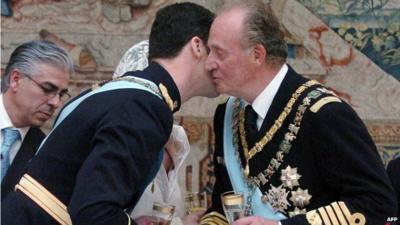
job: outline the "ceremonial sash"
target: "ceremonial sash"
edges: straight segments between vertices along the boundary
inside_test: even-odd
[[[42,185],[33,178],[26,173],[14,189],[19,190],[22,192],[35,202],[53,218],[62,225],[72,225],[71,219],[67,211],[67,207]],[[123,78],[119,80],[107,83],[100,87],[87,93],[76,99],[65,107],[60,113],[53,127],[52,131],[83,101],[92,95],[106,91],[129,88],[147,91],[157,96],[162,100],[162,96],[154,90],[158,90],[158,87],[153,82],[135,77],[133,78],[141,83],[137,83],[131,80],[123,80]],[[46,141],[47,137],[51,135],[51,131],[48,136],[43,140],[38,150],[39,151],[42,146]],[[128,221],[128,225],[130,225],[131,221],[129,216],[127,213]]]
[[[233,187],[234,191],[240,191],[244,193],[246,199],[248,195],[252,195],[251,200],[253,215],[261,216],[267,219],[274,220],[282,220],[287,218],[283,214],[279,212],[275,212],[271,205],[268,203],[265,204],[261,202],[262,192],[256,187],[254,192],[250,193],[247,186],[247,182],[244,180],[243,173],[241,166],[238,161],[235,154],[235,147],[233,143],[233,133],[232,129],[233,111],[233,104],[236,98],[231,96],[228,100],[225,113],[224,124],[224,143],[224,158],[229,177]]]
[[[126,88],[134,89],[138,89],[142,90],[147,91],[157,96],[162,99],[161,95],[153,90],[151,89],[158,89],[157,85],[152,82],[148,80],[136,77],[131,77],[140,82],[145,84],[149,86],[148,88],[142,84],[129,80],[124,80],[124,76],[118,80],[109,82],[100,87],[85,94],[76,99],[72,102],[67,105],[60,113],[51,131],[41,143],[36,154],[40,151],[41,148],[53,131],[80,103],[92,95],[106,91],[114,90],[119,89],[128,89]]]

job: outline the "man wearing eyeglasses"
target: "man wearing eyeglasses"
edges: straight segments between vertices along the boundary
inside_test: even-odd
[[[70,97],[67,88],[70,75],[74,72],[72,60],[64,50],[53,43],[45,41],[32,41],[23,44],[16,48],[12,54],[1,80],[0,111],[0,126],[1,132],[0,136],[1,152],[1,196],[3,200],[12,191],[22,176],[29,161],[34,155],[38,147],[45,135],[39,128],[50,118],[58,107],[66,100]]]

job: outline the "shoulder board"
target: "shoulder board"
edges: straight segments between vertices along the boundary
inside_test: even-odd
[[[328,97],[324,97],[319,100],[310,107],[310,111],[316,113],[325,105],[332,102],[342,102],[338,97],[332,96],[326,96]]]

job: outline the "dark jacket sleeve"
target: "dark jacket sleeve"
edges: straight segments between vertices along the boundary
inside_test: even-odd
[[[211,224],[224,225],[229,225],[225,217],[222,206],[220,196],[223,193],[227,191],[232,190],[232,186],[225,166],[224,160],[223,149],[223,137],[224,119],[225,113],[226,103],[217,106],[214,117],[214,121],[215,145],[213,160],[215,181],[212,194],[212,201],[211,206],[202,217],[199,222],[199,225],[207,225]]]
[[[223,216],[224,214],[222,206],[220,197],[222,193],[232,190],[232,186],[226,169],[224,161],[223,148],[223,134],[224,124],[223,124],[225,113],[226,103],[218,106],[215,113],[214,120],[215,144],[215,148],[213,160],[214,166],[215,183],[213,188],[212,197],[212,202],[211,206],[204,215],[210,214],[208,215],[212,217],[212,213],[217,212]],[[207,218],[207,216],[204,217]]]
[[[400,220],[400,157],[390,161],[387,168],[387,172],[394,188],[397,198],[398,208],[397,219]]]
[[[308,111],[307,121],[312,128],[310,133],[311,139],[311,149],[315,157],[315,162],[319,173],[324,183],[337,193],[338,200],[306,214],[296,216],[282,221],[282,225],[303,224],[310,224],[311,213],[317,213],[317,217],[322,218],[322,224],[326,224],[321,215],[320,210],[324,210],[327,212],[329,208],[335,212],[338,204],[344,205],[348,209],[353,219],[359,218],[364,219],[366,225],[375,225],[384,224],[388,217],[395,215],[397,204],[395,201],[393,189],[390,182],[376,148],[366,128],[361,120],[353,110],[345,103],[330,103],[321,108],[317,113]],[[341,210],[346,219],[345,210]],[[362,220],[356,220],[362,223]]]
[[[168,139],[172,126],[172,115],[169,109],[156,97],[152,97],[143,102],[128,99],[122,104],[107,113],[95,128],[95,133],[92,143],[92,151],[82,166],[78,174],[75,187],[68,208],[72,221],[74,225],[120,225],[127,225],[130,219],[125,209],[132,207],[137,201],[145,188],[154,177],[158,169],[157,162],[161,153],[161,149]]]

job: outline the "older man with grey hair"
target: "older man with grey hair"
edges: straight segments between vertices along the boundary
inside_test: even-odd
[[[3,200],[12,190],[21,177],[29,161],[34,155],[38,147],[45,135],[39,128],[52,116],[55,111],[69,96],[67,88],[70,75],[74,72],[73,66],[73,62],[64,49],[50,42],[44,41],[32,41],[23,44],[16,48],[12,54],[1,80],[0,111],[0,125],[1,133],[0,137],[1,149],[1,195]]]

